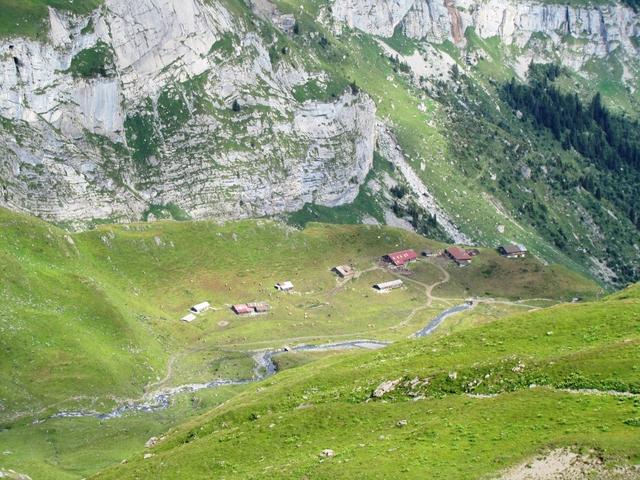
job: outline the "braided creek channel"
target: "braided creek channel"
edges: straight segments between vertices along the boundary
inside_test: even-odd
[[[168,408],[173,397],[185,393],[192,393],[202,390],[234,385],[243,385],[260,381],[277,374],[277,368],[273,358],[278,355],[287,352],[315,352],[342,351],[354,349],[373,350],[381,349],[393,343],[375,340],[352,340],[344,342],[315,345],[300,345],[283,348],[253,352],[253,358],[255,363],[254,376],[250,379],[216,379],[203,383],[192,383],[169,388],[163,388],[146,394],[138,400],[131,401],[121,405],[109,412],[102,413],[94,411],[62,411],[48,418],[75,418],[90,417],[107,420],[121,417],[130,412],[152,412]],[[421,338],[431,335],[448,317],[473,308],[473,304],[468,302],[442,311],[423,328],[414,334],[411,338]]]

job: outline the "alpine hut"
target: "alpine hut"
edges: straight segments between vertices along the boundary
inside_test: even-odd
[[[397,279],[392,281],[376,284],[373,287],[378,290],[382,292],[390,291],[391,290],[400,288],[404,285],[403,284],[402,280]]]
[[[527,253],[527,249],[523,245],[517,244],[507,244],[499,247],[500,254],[508,258],[522,258],[526,257]]]
[[[249,314],[254,313],[254,309],[249,306],[250,305],[244,304],[237,304],[232,306],[232,311],[238,315],[245,315]]]
[[[445,250],[446,255],[450,258],[460,266],[465,266],[471,264],[472,256],[467,253],[464,249],[457,247],[450,247]]]
[[[203,312],[210,308],[210,306],[211,306],[209,302],[202,302],[191,307],[190,310],[192,312],[198,314]]]
[[[275,287],[277,290],[287,292],[291,291],[295,288],[294,287],[293,283],[290,281],[284,281],[286,282],[281,282],[276,284]]]
[[[351,266],[347,265],[341,265],[333,268],[332,270],[336,273],[342,278],[352,277],[351,276],[355,273],[353,268]]]
[[[260,303],[252,303],[247,305],[251,308],[252,308],[255,313],[264,313],[269,312],[270,308],[269,304],[262,302],[258,302]]]
[[[403,266],[417,259],[417,253],[413,250],[405,250],[401,251],[388,254],[383,258],[397,267]]]

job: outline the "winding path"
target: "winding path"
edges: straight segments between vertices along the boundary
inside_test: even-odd
[[[411,321],[416,314],[431,307],[434,299],[432,293],[435,288],[441,285],[448,283],[450,279],[450,274],[441,266],[437,264],[429,263],[435,266],[440,270],[443,275],[443,279],[432,284],[426,284],[417,280],[410,278],[404,276],[392,271],[389,272],[398,278],[400,278],[405,281],[419,285],[425,288],[425,294],[427,298],[427,302],[424,304],[413,309],[404,321],[395,326],[396,329],[404,326],[411,322]]]

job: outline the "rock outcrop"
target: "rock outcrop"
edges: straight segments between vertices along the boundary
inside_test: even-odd
[[[139,219],[150,206],[172,204],[194,218],[232,218],[267,215],[299,209],[307,201],[332,206],[353,200],[373,161],[376,105],[364,94],[347,91],[335,99],[297,103],[292,90],[311,79],[323,83],[323,74],[305,71],[296,57],[272,58],[269,51],[275,40],[259,33],[215,1],[181,0],[105,0],[105,5],[86,18],[49,11],[50,34],[47,42],[24,39],[0,40],[0,85],[0,160],[0,204],[56,221],[81,223],[95,219],[124,220]],[[77,71],[77,58],[95,53],[97,45],[104,45],[113,67],[97,73]]]
[[[569,6],[560,2],[553,4],[538,1],[504,0],[334,0],[333,13],[335,19],[350,26],[372,34],[389,37],[398,29],[411,38],[422,39],[438,43],[449,40],[461,46],[465,41],[464,32],[471,27],[482,38],[498,37],[507,45],[526,46],[532,38],[542,35],[562,52],[578,55],[578,60],[567,58],[568,62],[584,61],[593,56],[601,58],[619,48],[628,57],[637,57],[639,51],[637,38],[640,33],[640,17],[630,8],[619,3],[599,5]]]

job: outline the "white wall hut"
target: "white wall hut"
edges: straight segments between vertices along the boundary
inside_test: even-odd
[[[278,290],[286,292],[291,291],[294,289],[294,284],[290,281],[286,281],[284,282],[276,283],[275,288]]]
[[[340,276],[340,277],[345,278],[349,277],[355,274],[354,270],[351,266],[347,265],[341,265],[334,267],[332,270]]]
[[[202,302],[191,307],[190,311],[194,313],[201,313],[205,311],[211,307],[209,306],[211,306],[209,302]]]
[[[382,291],[387,291],[400,288],[404,285],[403,284],[402,280],[397,279],[399,280],[395,280],[387,282],[376,284],[374,286],[375,289]]]

